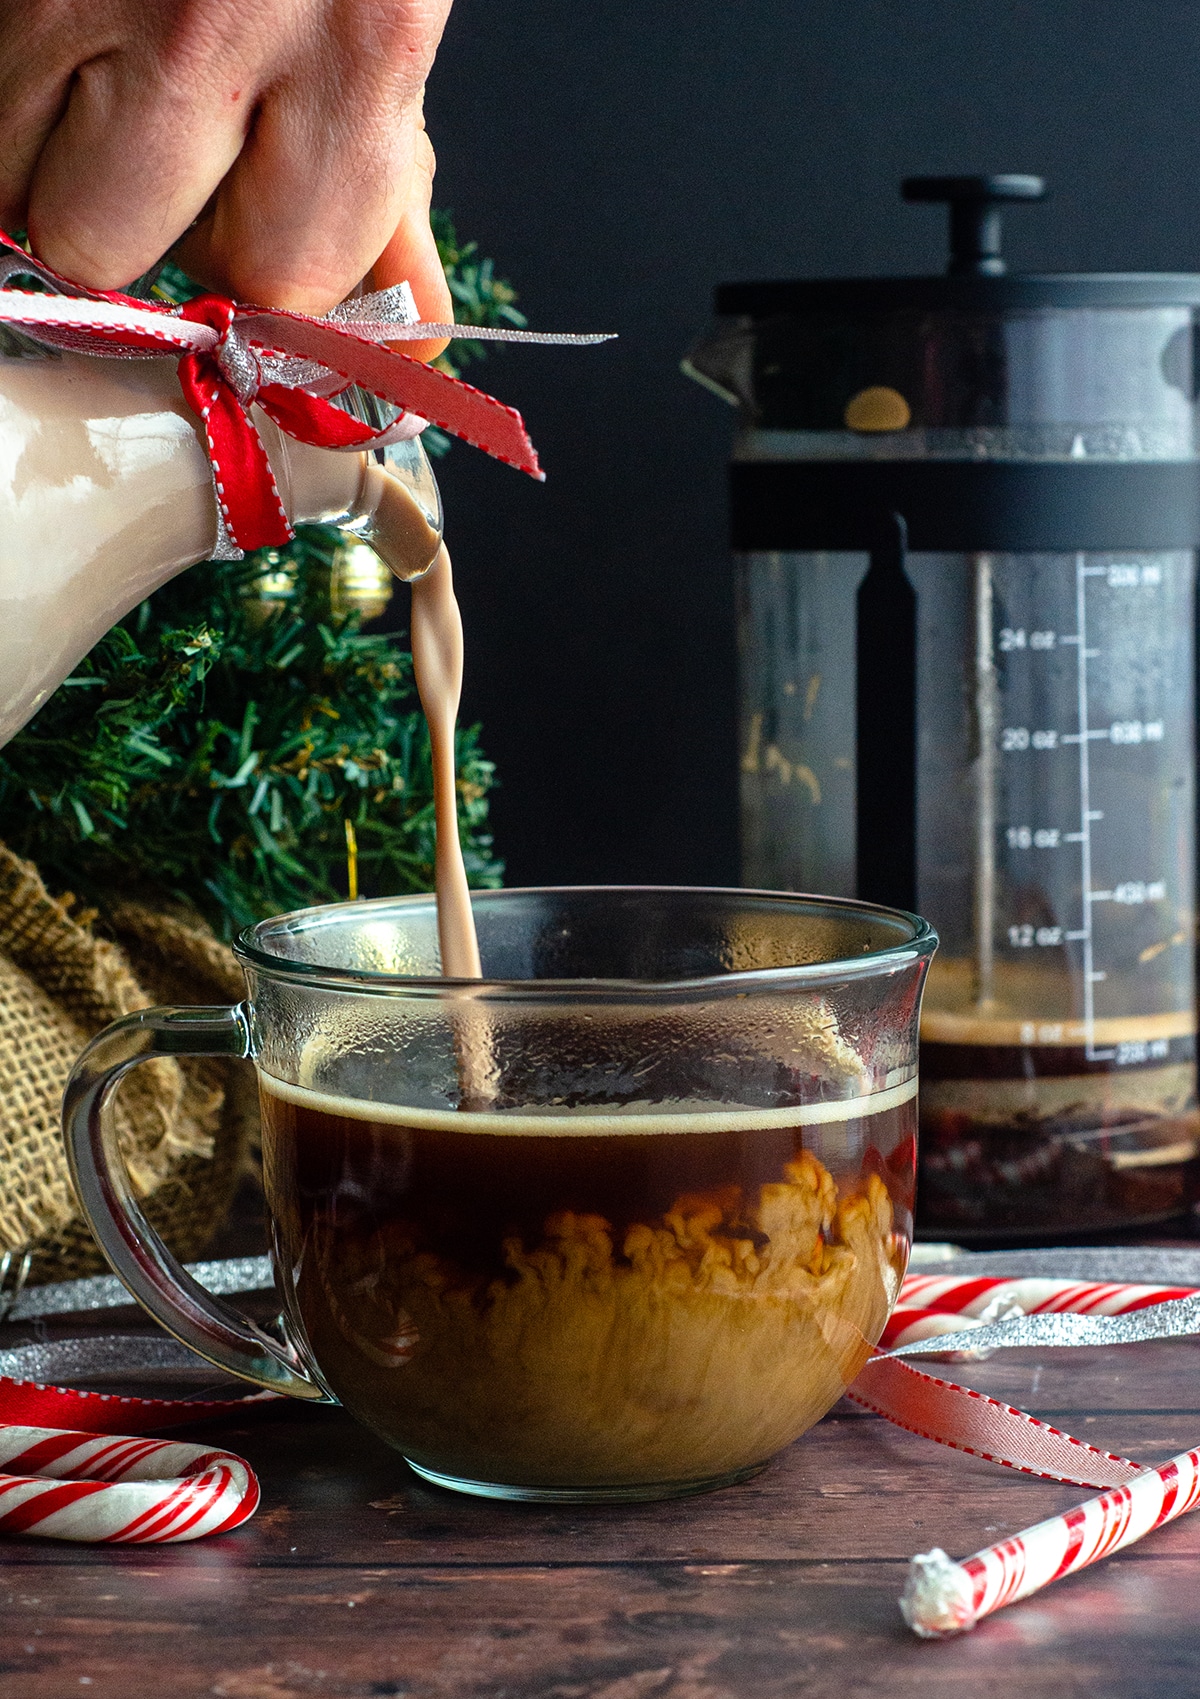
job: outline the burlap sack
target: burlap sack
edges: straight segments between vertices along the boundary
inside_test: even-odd
[[[59,1118],[62,1091],[70,1069],[87,1040],[118,1015],[159,1003],[206,1004],[239,1000],[243,981],[233,956],[194,915],[161,912],[123,900],[99,914],[72,916],[73,898],[51,898],[34,867],[0,845],[0,1252],[31,1253],[30,1282],[64,1279],[104,1269],[104,1260],[80,1215],[67,1171]],[[253,1073],[247,1064],[219,1059],[162,1059],[136,1067],[120,1085],[115,1103],[121,1146],[147,1213],[177,1255],[196,1255],[225,1214],[256,1134],[257,1112]]]

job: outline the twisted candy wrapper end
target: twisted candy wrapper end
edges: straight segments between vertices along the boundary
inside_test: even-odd
[[[976,1624],[973,1602],[974,1588],[970,1577],[962,1566],[950,1559],[940,1547],[915,1556],[911,1560],[909,1574],[899,1604],[904,1621],[919,1637],[935,1639],[971,1630]]]

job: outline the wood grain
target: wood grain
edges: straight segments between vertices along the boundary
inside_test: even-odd
[[[1195,1602],[1200,1516],[1184,1518],[1122,1555],[993,1618],[970,1637],[922,1645],[902,1627],[896,1604],[910,1554],[938,1543],[957,1556],[1080,1500],[1081,1490],[1033,1480],[934,1446],[844,1405],[751,1483],[684,1503],[578,1509],[497,1504],[460,1498],[419,1483],[398,1457],[340,1413],[279,1404],[250,1417],[189,1433],[243,1453],[261,1474],[264,1508],[247,1528],[225,1539],[172,1549],[101,1549],[10,1541],[0,1548],[0,1699],[185,1699],[206,1694],[241,1699],[670,1699],[829,1699],[1019,1693],[1026,1699],[1171,1699],[1195,1690],[1200,1638]],[[1074,1432],[1147,1461],[1200,1442],[1200,1348],[1188,1342],[1100,1353],[1027,1354],[941,1371],[1018,1402],[1036,1385]]]
[[[903,1629],[894,1603],[903,1574],[899,1563],[628,1564],[478,1568],[361,1566],[242,1569],[210,1551],[185,1571],[146,1560],[69,1566],[53,1571],[7,1566],[5,1591],[23,1620],[5,1650],[0,1692],[8,1699],[45,1699],[83,1690],[96,1695],[224,1695],[236,1699],[405,1695],[409,1699],[729,1699],[1018,1691],[1026,1695],[1157,1696],[1195,1690],[1177,1683],[1196,1657],[1193,1559],[1120,1560],[1059,1585],[1052,1603],[1031,1601],[953,1643],[918,1643]]]

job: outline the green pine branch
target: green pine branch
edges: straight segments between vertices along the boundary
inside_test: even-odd
[[[35,859],[50,882],[95,900],[111,889],[147,891],[200,906],[223,937],[271,913],[345,897],[348,887],[347,819],[354,827],[360,895],[430,890],[435,846],[429,742],[411,680],[411,658],[391,636],[363,634],[357,614],[338,619],[330,611],[328,571],[340,535],[328,527],[303,527],[292,546],[235,563],[206,563],[176,578],[108,633],[33,721],[0,754],[0,833],[15,851]],[[495,888],[502,872],[485,825],[493,769],[478,747],[478,728],[468,728],[458,738],[460,830],[471,884]]]

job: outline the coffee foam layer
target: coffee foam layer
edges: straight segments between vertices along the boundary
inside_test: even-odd
[[[285,1102],[327,1115],[386,1125],[499,1136],[552,1137],[706,1134],[837,1123],[870,1117],[899,1107],[917,1097],[918,1083],[916,1076],[880,1091],[850,1098],[772,1109],[740,1108],[722,1104],[682,1105],[676,1110],[614,1105],[601,1112],[556,1113],[552,1111],[472,1112],[389,1104],[339,1097],[281,1081],[259,1070],[260,1085],[265,1092]]]

